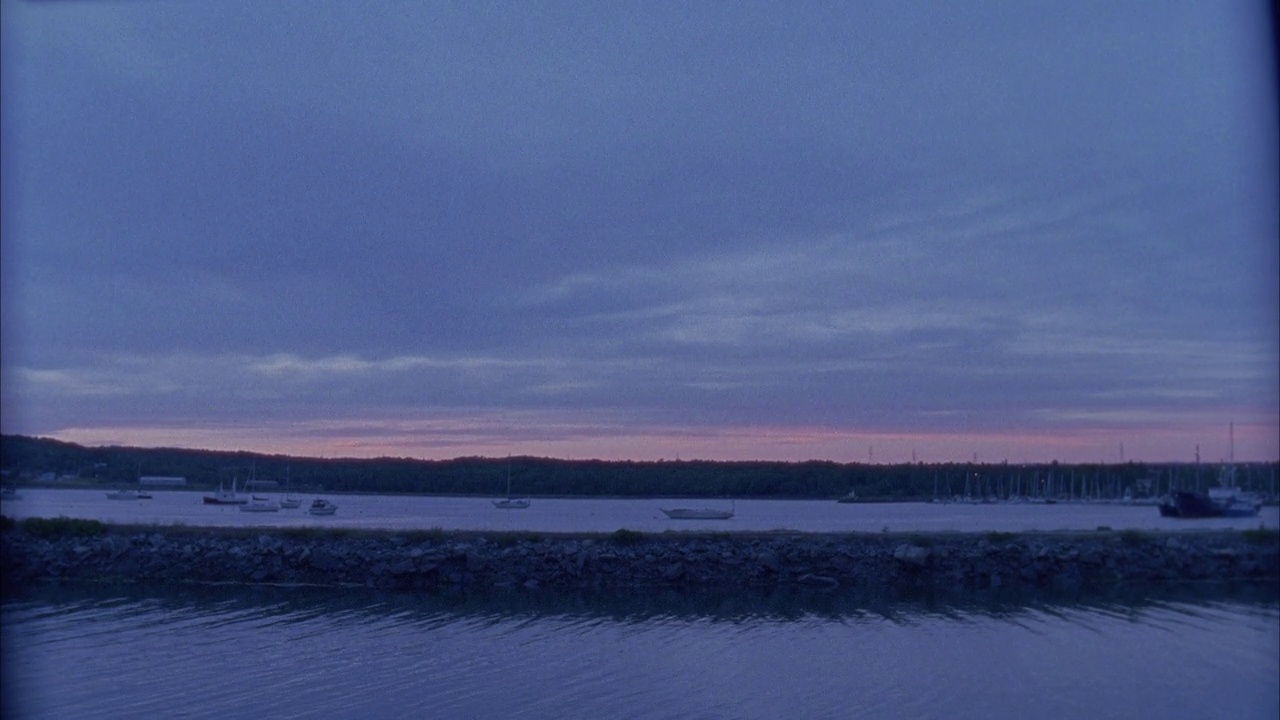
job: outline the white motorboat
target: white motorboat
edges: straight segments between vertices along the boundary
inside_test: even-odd
[[[266,497],[254,495],[246,503],[239,505],[240,512],[277,512],[281,509],[279,503],[272,501]]]
[[[734,510],[723,510],[711,508],[660,508],[663,513],[670,519],[712,519],[716,520],[729,519],[734,516]]]
[[[322,498],[316,498],[309,507],[308,512],[313,515],[324,516],[332,515],[336,513],[338,506],[330,501]]]

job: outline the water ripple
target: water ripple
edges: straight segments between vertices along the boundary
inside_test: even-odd
[[[339,718],[503,717],[508,718],[839,718],[1136,717],[1275,717],[1280,643],[1280,603],[1273,592],[1216,597],[1146,596],[1062,602],[1041,598],[960,604],[791,593],[718,597],[700,594],[556,595],[545,593],[439,596],[297,589],[184,588],[165,593],[142,588],[52,587],[5,599],[2,607],[7,697],[17,698],[30,717]]]

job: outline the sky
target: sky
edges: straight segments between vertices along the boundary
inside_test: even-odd
[[[1269,3],[1238,0],[1147,2],[571,2],[96,2],[3,2],[0,221],[0,428],[90,445],[208,448],[329,457],[543,456],[556,458],[978,462],[1260,461],[1280,458],[1280,227],[1276,60]]]

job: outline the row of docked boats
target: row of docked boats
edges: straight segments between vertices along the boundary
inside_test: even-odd
[[[673,508],[659,508],[669,519],[692,520],[718,520],[731,519],[735,513],[734,509],[721,509],[706,507],[697,508],[691,507],[677,507]],[[518,498],[509,497],[493,500],[492,504],[499,509],[527,509],[530,505],[530,500],[526,498]]]
[[[233,478],[229,491],[221,482],[217,491],[203,496],[203,503],[209,505],[228,505],[237,506],[241,512],[277,512],[283,509],[298,509],[303,501],[296,498],[287,490],[284,498],[276,500],[257,494],[244,495],[238,491],[237,480]],[[315,498],[306,511],[313,516],[328,516],[336,514],[338,507],[335,503],[323,498]]]
[[[301,506],[301,500],[287,498],[279,501],[274,501],[267,497],[252,495],[247,501],[238,505],[240,512],[277,512],[283,509],[295,509]],[[309,506],[307,512],[312,515],[321,516],[328,516],[336,514],[338,507],[335,503],[323,498],[315,498]]]
[[[235,506],[242,512],[261,513],[300,508],[303,500],[293,497],[291,493],[286,493],[285,497],[277,500],[258,494],[242,494],[238,489],[234,479],[230,489],[221,486],[211,494],[203,495],[202,504],[222,506]],[[123,488],[106,493],[107,499],[125,501],[152,499],[152,494],[141,489]],[[315,498],[306,510],[309,514],[317,516],[330,516],[336,514],[338,507],[335,503],[324,498]]]
[[[252,512],[256,513],[273,512],[278,512],[283,509],[298,509],[301,505],[301,500],[288,496],[280,500],[273,500],[268,497],[254,494],[234,502],[223,502],[214,504],[228,504],[237,505],[240,512]],[[338,507],[335,503],[323,498],[315,498],[308,507],[307,512],[312,515],[319,516],[330,516],[336,514]]]

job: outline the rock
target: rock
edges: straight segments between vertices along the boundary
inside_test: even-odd
[[[929,548],[916,545],[902,544],[895,549],[893,556],[898,561],[918,566],[924,566],[927,562],[930,555]]]
[[[808,573],[802,575],[797,578],[797,582],[806,585],[835,588],[840,586],[839,581],[834,578],[816,574]]]

